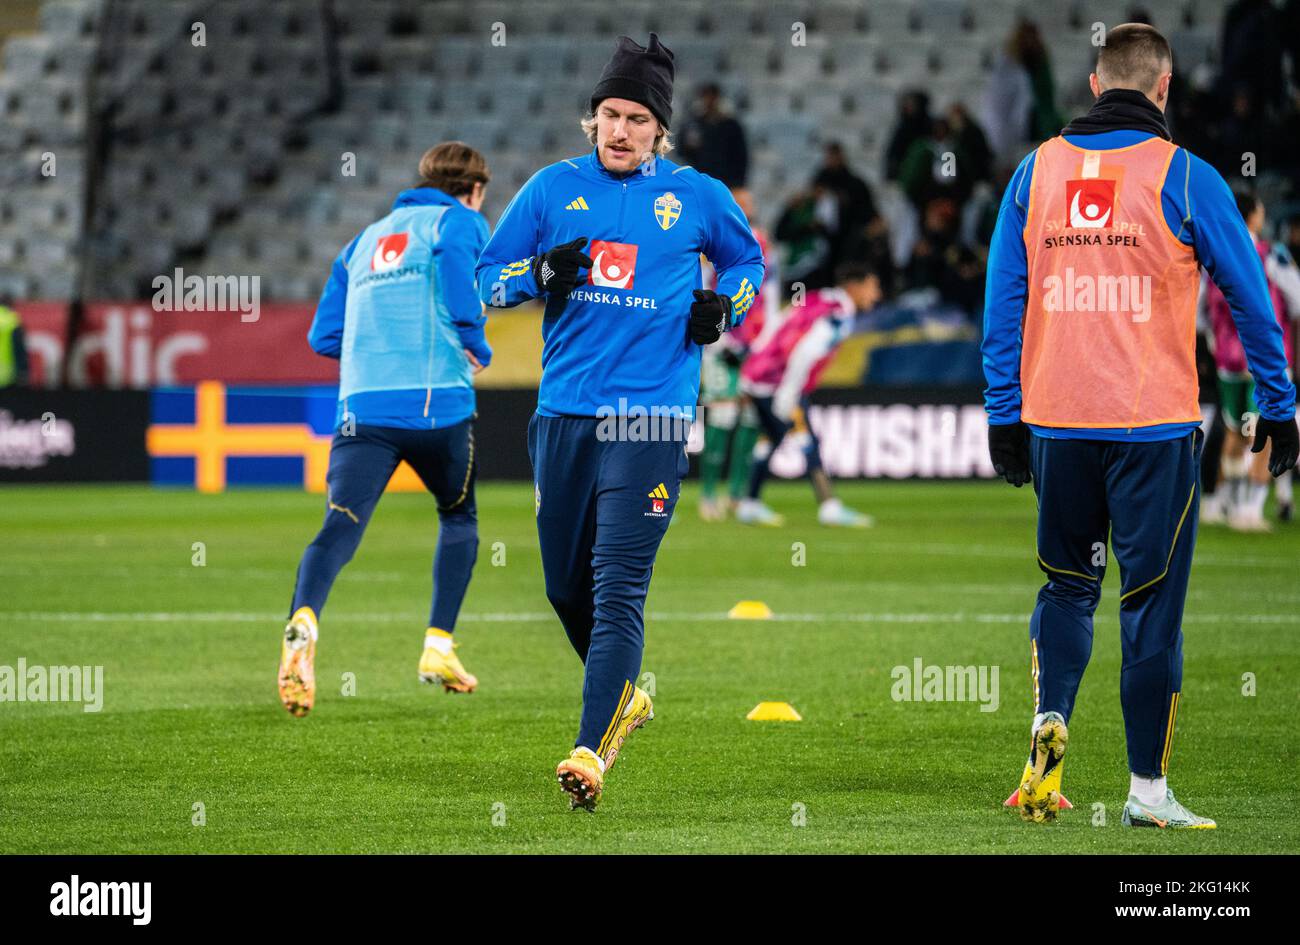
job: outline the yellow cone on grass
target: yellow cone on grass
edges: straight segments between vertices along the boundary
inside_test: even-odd
[[[746,715],[747,720],[768,721],[801,721],[802,717],[788,702],[765,701],[760,703]]]
[[[728,619],[772,619],[773,614],[768,605],[761,601],[744,600],[737,603],[728,613]]]

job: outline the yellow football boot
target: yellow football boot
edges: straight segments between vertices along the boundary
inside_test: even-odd
[[[316,688],[314,669],[314,660],[318,631],[316,616],[310,607],[304,606],[295,611],[284,631],[278,681],[280,699],[286,710],[296,717],[304,717],[313,707]]]
[[[1019,790],[1019,809],[1024,820],[1038,823],[1051,822],[1062,808],[1061,787],[1064,754],[1068,743],[1068,730],[1062,715],[1055,712],[1047,712],[1033,735],[1034,750],[1024,772]]]
[[[568,758],[559,763],[556,770],[556,776],[562,788],[570,797],[570,809],[583,809],[593,813],[603,788],[604,768],[602,760],[592,751],[584,747],[578,747],[573,750]]]
[[[419,663],[418,672],[420,681],[426,683],[441,683],[445,691],[467,693],[472,692],[476,689],[478,682],[477,678],[466,670],[455,653],[455,643],[445,654],[430,641],[437,639],[452,640],[452,635],[438,628],[431,627],[426,631],[425,646]]]
[[[633,697],[614,728],[606,738],[605,751],[602,757],[606,773],[612,767],[628,736],[635,730],[654,718],[652,701],[647,693],[638,687],[634,687]]]
[[[598,754],[584,747],[575,748],[568,758],[561,762],[556,769],[557,778],[565,792],[570,795],[570,809],[582,809],[593,812],[603,789],[604,776],[613,765],[630,734],[654,718],[652,702],[648,693],[634,686],[628,705],[612,725],[599,746],[603,754]]]

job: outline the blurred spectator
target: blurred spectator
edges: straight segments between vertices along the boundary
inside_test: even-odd
[[[1285,49],[1290,61],[1290,73],[1293,78],[1293,86],[1296,76],[1300,76],[1300,0],[1285,0],[1279,14],[1281,18],[1281,34],[1283,38]],[[1294,101],[1290,108],[1296,108]]]
[[[16,310],[11,307],[13,301],[6,297],[0,297],[0,388],[15,386],[25,386],[28,382],[28,359],[21,318]]]
[[[1015,34],[1019,56],[1018,60],[1029,76],[1033,94],[1033,106],[1031,111],[1029,132],[1031,140],[1040,141],[1057,134],[1066,122],[1056,105],[1054,80],[1048,52],[1036,24],[1025,20],[1021,29]]]
[[[825,147],[823,164],[814,175],[813,184],[833,196],[836,205],[835,224],[828,232],[832,268],[845,260],[844,247],[847,240],[854,237],[880,217],[868,183],[849,167],[844,150],[839,143],[831,142]]]
[[[1293,215],[1286,222],[1280,235],[1282,241],[1286,246],[1293,260],[1300,261],[1300,215]]]
[[[925,204],[920,223],[920,233],[912,248],[912,254],[903,273],[903,288],[907,290],[937,287],[944,278],[944,271],[948,265],[947,255],[950,249],[955,249],[959,241],[959,218],[952,200],[937,198]]]
[[[908,90],[899,95],[896,122],[886,150],[885,165],[885,176],[887,180],[897,180],[904,159],[915,141],[928,135],[931,129],[932,119],[929,110],[929,98],[926,92],[919,90]]]
[[[1038,142],[1056,134],[1065,123],[1055,104],[1055,88],[1048,53],[1037,24],[1021,17],[1017,22],[996,62],[986,90],[982,118],[993,153],[1004,159],[1022,141]]]
[[[814,184],[807,189],[796,193],[786,203],[776,225],[774,234],[781,247],[782,298],[788,300],[793,285],[798,282],[808,289],[823,288],[829,285],[831,276],[829,233],[837,226],[835,198],[824,187]]]
[[[983,309],[985,250],[978,252],[962,242],[960,236],[960,219],[952,200],[937,197],[926,205],[922,218],[920,235],[912,249],[912,255],[903,273],[903,290],[936,289],[942,301],[962,309],[974,320]]]
[[[744,128],[723,103],[720,87],[710,82],[699,89],[691,116],[683,127],[678,146],[683,158],[696,169],[717,179],[731,188],[745,186],[750,158]]]
[[[1171,81],[1167,119],[1175,141],[1217,167],[1222,145],[1221,125],[1217,119],[1222,109],[1216,89],[1216,77],[1212,67],[1202,63],[1185,76],[1176,67]]]
[[[947,110],[945,116],[953,137],[956,152],[960,161],[965,164],[965,172],[973,182],[989,180],[992,173],[992,155],[985,133],[962,102],[953,102]]]
[[[986,249],[978,251],[963,243],[950,250],[947,259],[949,265],[939,285],[941,296],[947,301],[959,307],[969,314],[974,322],[980,320],[983,311],[987,254]]]
[[[1291,194],[1300,194],[1300,155],[1295,146],[1295,142],[1300,140],[1300,88],[1290,90],[1289,107],[1281,114],[1270,137],[1271,146],[1269,154],[1270,166],[1288,180]]]
[[[1014,169],[1007,164],[998,167],[991,179],[991,186],[978,187],[962,214],[962,239],[966,245],[976,247],[982,252],[986,253],[988,245],[991,240],[1000,208],[1000,201],[1014,173]]]
[[[959,212],[969,198],[976,183],[989,177],[991,154],[984,134],[960,104],[954,104],[943,117],[934,121],[930,133],[914,141],[899,171],[898,184],[920,212],[933,199],[944,198],[952,200]]]
[[[1221,144],[1215,163],[1217,169],[1229,180],[1242,176],[1243,155],[1249,153],[1255,155],[1257,166],[1271,167],[1271,162],[1266,161],[1264,156],[1269,144],[1269,135],[1265,114],[1250,85],[1241,84],[1234,89],[1230,99],[1230,110],[1220,123]],[[1291,150],[1293,146],[1289,141],[1283,150]]]
[[[1224,15],[1222,37],[1222,80],[1224,87],[1236,91],[1244,87],[1250,99],[1262,109],[1269,109],[1283,104],[1285,84],[1283,66],[1284,38],[1284,21],[1271,0],[1238,0],[1229,7]]]

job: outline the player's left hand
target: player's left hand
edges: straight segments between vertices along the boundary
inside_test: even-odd
[[[695,300],[690,307],[689,332],[691,340],[700,345],[706,345],[717,341],[723,332],[731,328],[732,308],[732,301],[730,297],[711,290],[695,289],[693,293]]]
[[[1273,443],[1269,456],[1268,468],[1271,475],[1276,478],[1294,467],[1300,454],[1300,430],[1295,419],[1278,421],[1260,417],[1256,420],[1254,443],[1251,449],[1251,453],[1259,453],[1263,451],[1266,442],[1271,436]]]
[[[990,456],[995,472],[1009,483],[1017,488],[1032,480],[1029,451],[1030,439],[1030,431],[1025,423],[1019,421],[1009,424],[989,424],[988,433]]]
[[[471,371],[472,375],[478,375],[484,368],[483,364],[476,355],[466,347],[465,352],[471,367]]]

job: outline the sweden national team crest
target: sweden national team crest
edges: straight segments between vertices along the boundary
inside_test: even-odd
[[[654,205],[655,216],[662,229],[666,231],[672,227],[681,216],[682,203],[670,192],[662,195],[655,200]]]

